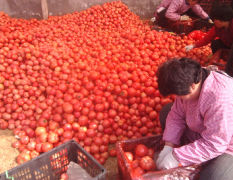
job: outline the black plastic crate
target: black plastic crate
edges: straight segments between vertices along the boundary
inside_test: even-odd
[[[34,159],[31,160],[23,164],[11,169],[7,171],[9,177],[14,177],[14,180],[56,180],[60,179],[61,174],[67,171],[68,166],[71,160],[76,163],[84,169],[85,169],[88,174],[92,177],[94,177],[99,180],[105,180],[106,176],[106,172],[105,168],[101,165],[74,140],[71,140],[47,152],[42,154]],[[0,175],[0,180],[3,180],[7,179],[5,172]]]

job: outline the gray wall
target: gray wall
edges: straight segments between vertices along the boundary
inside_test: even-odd
[[[2,11],[12,17],[23,18],[27,18],[25,19],[32,18],[41,18],[42,16],[41,5],[40,0],[0,0],[0,11]]]
[[[2,11],[6,13],[10,16],[12,17],[29,19],[32,18],[36,18],[40,19],[42,18],[42,14],[40,0],[0,0],[0,11]],[[112,2],[114,0],[47,0],[48,3],[49,15],[61,15],[74,12],[75,11],[79,11],[84,10],[94,5],[101,4],[108,2]],[[161,0],[122,0],[122,2],[126,4],[132,12],[133,12],[139,16],[143,19],[149,18],[152,17],[156,6],[158,5]]]

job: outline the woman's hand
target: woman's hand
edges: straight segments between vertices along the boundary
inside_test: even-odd
[[[208,21],[210,24],[214,24],[214,22],[210,19],[208,19]]]
[[[166,155],[162,160],[163,161],[160,161],[157,165],[157,161],[156,164],[158,169],[169,169],[173,168],[178,167],[180,163],[178,162],[180,161],[177,161],[173,154],[173,150],[171,151],[169,151]]]
[[[161,163],[165,157],[168,153],[173,151],[173,147],[168,145],[165,145],[161,152],[159,153],[157,161],[155,158],[156,163],[157,167],[159,164],[159,167]]]

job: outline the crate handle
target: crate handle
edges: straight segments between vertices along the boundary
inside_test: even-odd
[[[8,172],[7,170],[5,173],[7,179],[15,180],[14,179],[13,175],[12,177],[9,177]]]

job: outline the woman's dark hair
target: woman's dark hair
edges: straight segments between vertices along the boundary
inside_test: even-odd
[[[189,58],[184,58],[178,59],[174,58],[174,59],[169,60],[161,65],[158,69],[157,73],[158,83],[158,88],[160,92],[163,96],[166,96],[171,94],[180,95],[186,95],[190,93],[190,88],[193,83],[197,84],[198,83],[200,82],[201,78],[202,70],[201,66],[198,62],[193,60]]]
[[[219,5],[215,5],[212,10],[211,13],[211,18],[214,20],[227,21],[231,21],[233,17],[233,11],[231,7],[232,6],[226,5],[221,5],[217,4]]]

